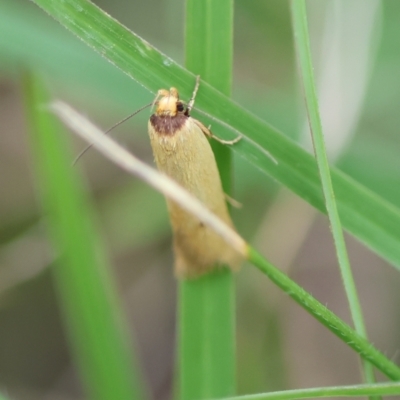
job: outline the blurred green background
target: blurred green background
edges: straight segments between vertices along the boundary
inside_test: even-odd
[[[28,147],[20,81],[23,73],[31,68],[45,77],[53,96],[69,102],[105,129],[129,113],[152,100],[152,95],[113,67],[26,0],[0,0],[0,390],[15,399],[81,399],[82,395],[78,376],[71,362],[50,270],[57,258],[46,240],[45,222],[39,210]],[[314,0],[308,2],[310,32],[326,140],[332,163],[397,206],[400,202],[400,114],[397,109],[400,102],[400,2],[393,0]],[[80,162],[87,176],[101,231],[112,259],[127,317],[130,322],[141,365],[155,398],[170,399],[174,373],[176,286],[172,272],[173,259],[168,218],[162,196],[126,174],[91,149]],[[249,393],[291,388],[359,383],[360,379],[358,358],[353,352],[278,290],[258,272],[246,265],[237,276],[238,393]],[[272,261],[346,321],[350,320],[327,219],[239,158],[235,158],[234,182],[235,199],[244,205],[233,212],[238,231]],[[288,0],[247,1],[236,0],[233,99],[289,136],[310,149],[301,92],[297,80]],[[371,341],[394,361],[398,361],[399,333],[399,281],[398,272],[352,238],[346,237]],[[183,64],[184,1],[127,0],[103,1],[96,4],[169,56]],[[139,157],[151,164],[152,156],[146,130],[147,110],[114,131],[114,136]],[[76,140],[76,154],[85,144]]]

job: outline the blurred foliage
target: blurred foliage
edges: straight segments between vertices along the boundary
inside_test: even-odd
[[[80,387],[69,359],[56,305],[57,298],[47,271],[55,256],[46,243],[31,178],[30,161],[26,148],[19,84],[20,75],[27,68],[45,73],[54,95],[69,101],[105,129],[133,110],[150,101],[152,95],[114,68],[26,0],[0,0],[0,185],[3,189],[0,200],[0,390],[16,399],[80,399]],[[162,197],[139,182],[134,181],[91,150],[81,161],[87,169],[104,236],[112,253],[129,317],[135,324],[142,361],[157,399],[169,398],[173,369],[175,286],[171,272],[172,258],[167,214]],[[355,383],[359,381],[356,359],[349,350],[274,289],[266,278],[245,267],[238,277],[238,380],[240,393],[258,392],[292,387]],[[323,216],[303,227],[305,205],[292,197],[288,202],[295,208],[278,210],[282,194],[276,184],[239,158],[235,162],[235,198],[244,205],[233,213],[239,230],[246,238],[252,239],[279,265],[282,255],[293,252],[294,256],[289,264],[292,276],[344,319],[348,316],[328,226]],[[288,2],[281,0],[258,2],[236,0],[235,5],[235,31],[233,99],[295,140],[302,141],[304,117],[301,94],[297,85]],[[377,49],[371,64],[361,114],[336,163],[342,170],[395,205],[400,203],[399,119],[400,85],[397,75],[400,65],[399,29],[400,3],[395,0],[382,0],[373,44]],[[354,266],[372,342],[391,356],[398,347],[398,273],[349,237],[350,255]],[[183,64],[184,1],[169,0],[103,1],[95,3],[172,58]],[[152,158],[146,134],[147,111],[118,129],[114,135],[150,163]],[[316,49],[329,1],[313,0],[308,2]],[[302,238],[296,249],[290,239],[298,229]],[[273,226],[272,239],[268,234],[268,225]],[[77,154],[84,144],[76,142]],[[346,0],[349,5],[358,0]]]

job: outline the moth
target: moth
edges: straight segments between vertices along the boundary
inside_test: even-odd
[[[214,154],[209,143],[208,138],[216,138],[206,126],[190,116],[199,82],[197,82],[193,95],[186,107],[179,97],[177,88],[163,89],[159,90],[155,102],[155,111],[151,116],[148,123],[148,131],[156,165],[159,170],[172,178],[197,198],[211,211],[227,224],[234,229],[233,223],[229,214]],[[173,232],[173,244],[175,256],[175,275],[180,278],[193,278],[209,272],[218,267],[227,266],[234,270],[239,268],[242,257],[217,234],[210,228],[201,223],[198,218],[184,210],[173,201],[166,199]],[[238,140],[228,142],[219,140],[224,143],[233,143]]]
[[[147,107],[154,105],[156,109],[149,119],[148,130],[155,161],[159,171],[163,172],[174,180],[203,203],[206,207],[230,227],[234,229],[227,207],[215,158],[208,139],[213,138],[225,144],[233,144],[240,140],[241,136],[231,141],[224,141],[213,135],[210,130],[199,121],[190,116],[190,112],[193,107],[195,98],[199,85],[199,76],[192,96],[186,107],[179,97],[177,88],[163,89],[159,90],[156,99],[123,119],[105,132],[106,135],[112,130]],[[242,256],[230,246],[220,236],[194,216],[167,198],[167,202],[173,233],[175,260],[175,275],[179,278],[193,278],[209,272],[218,267],[226,266],[234,270],[238,269],[242,260]],[[89,144],[74,160],[73,165],[93,146]]]

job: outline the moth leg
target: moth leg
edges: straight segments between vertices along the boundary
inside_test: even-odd
[[[221,139],[213,134],[210,129],[211,129],[211,125],[207,128],[203,125],[204,128],[206,128],[206,131],[203,130],[203,133],[207,136],[223,144],[230,145],[232,145],[238,142],[242,139],[242,135],[238,135],[235,139],[229,140],[225,140]]]
[[[208,128],[203,124],[199,121],[193,118],[192,117],[193,122],[198,126],[206,137],[214,139],[223,144],[230,145],[232,145],[236,143],[242,139],[242,135],[238,135],[235,139],[231,140],[225,140],[221,139],[213,134],[210,129],[211,125]]]
[[[238,135],[235,139],[229,140],[225,140],[220,138],[216,136],[208,129],[208,130],[210,133],[208,136],[213,139],[219,142],[220,143],[228,145],[232,145],[238,142],[242,139],[242,135]]]

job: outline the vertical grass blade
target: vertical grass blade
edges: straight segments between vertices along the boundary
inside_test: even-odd
[[[180,281],[179,300],[180,305],[179,316],[180,393],[182,400],[219,397],[233,395],[235,391],[235,328],[234,283],[231,271],[223,270],[209,275],[195,281]],[[185,43],[186,67],[226,95],[230,95],[232,72],[233,22],[233,0],[223,0],[216,2],[204,0],[186,0],[186,22]],[[229,149],[217,143],[212,143],[225,192],[230,193],[231,171],[231,155]]]
[[[27,76],[25,80],[25,96],[36,176],[39,186],[42,203],[49,220],[49,235],[60,258],[54,269],[54,275],[74,357],[88,398],[95,400],[124,399],[145,399],[136,368],[133,364],[133,354],[128,338],[127,330],[123,322],[121,312],[122,308],[117,299],[114,280],[107,265],[107,261],[92,219],[90,206],[84,192],[84,187],[78,176],[76,168],[72,168],[73,155],[67,141],[67,134],[63,135],[63,128],[46,107],[49,103],[49,99],[40,80],[33,76]]]
[[[356,287],[351,269],[346,247],[343,231],[337,208],[325,147],[319,110],[312,64],[307,22],[306,7],[304,0],[292,0],[292,15],[295,40],[298,62],[303,84],[308,116],[318,168],[325,200],[326,208],[331,227],[333,237],[342,278],[349,304],[352,317],[357,333],[366,339],[367,335],[360,303],[358,297]],[[366,380],[370,383],[375,382],[372,364],[362,360]]]
[[[227,96],[231,96],[233,47],[233,0],[223,0],[216,2],[204,0],[199,1],[187,0],[186,5],[185,59],[185,67],[196,75],[200,75],[202,79]],[[212,140],[211,144],[215,154],[224,189],[228,194],[231,190],[231,152],[229,147]]]
[[[193,280],[181,282],[179,288],[179,336],[180,398],[184,400],[208,398],[216,398],[235,394],[235,368],[234,317],[233,313],[234,295],[231,273],[227,271],[222,271]]]

